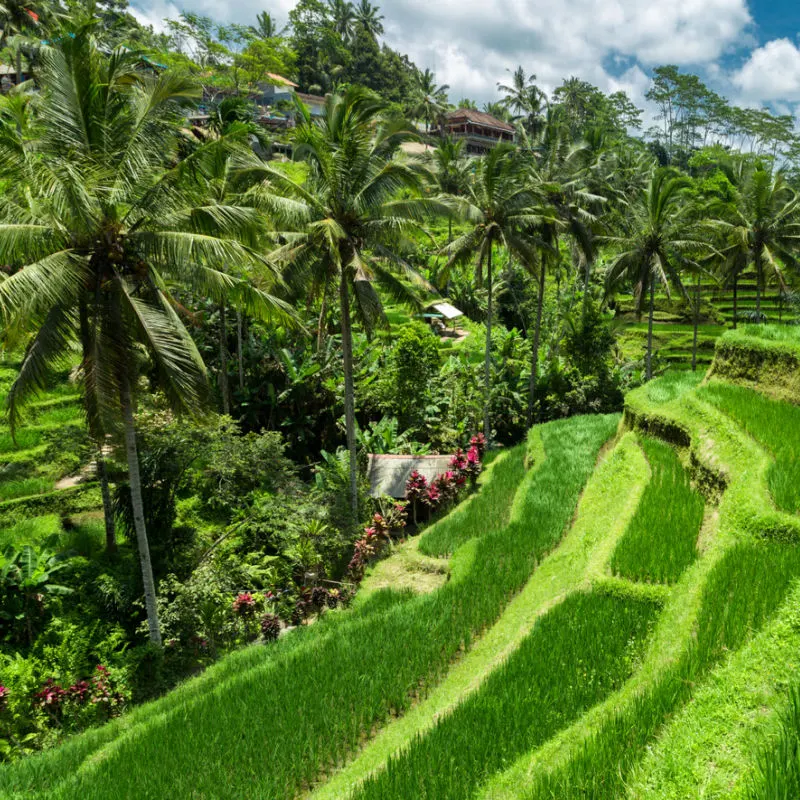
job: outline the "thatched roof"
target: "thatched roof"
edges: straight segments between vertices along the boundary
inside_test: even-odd
[[[370,494],[374,497],[387,496],[399,499],[405,497],[405,484],[412,471],[416,470],[430,482],[440,474],[447,472],[452,455],[432,455],[426,456],[370,454],[368,458],[368,468],[367,473],[370,484]]]

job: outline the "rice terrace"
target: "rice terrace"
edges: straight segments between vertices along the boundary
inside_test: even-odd
[[[334,0],[231,6],[0,0],[0,800],[800,800],[800,132],[791,110],[800,99],[799,14],[742,0],[676,7],[598,3],[385,4]]]

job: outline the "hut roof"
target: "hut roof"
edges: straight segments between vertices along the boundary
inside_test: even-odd
[[[455,124],[467,122],[514,134],[516,130],[513,125],[498,119],[490,114],[472,109],[462,109],[464,108],[445,113],[445,118],[448,124]]]
[[[434,309],[447,319],[450,320],[463,316],[463,312],[452,305],[445,302],[437,303],[432,306]]]
[[[416,470],[430,482],[440,474],[447,471],[452,455],[426,455],[428,456],[369,454],[368,459],[368,468],[367,473],[370,484],[370,494],[374,497],[387,496],[399,499],[405,497],[405,488],[406,482],[412,471]]]

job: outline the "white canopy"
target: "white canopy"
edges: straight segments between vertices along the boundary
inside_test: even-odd
[[[434,304],[433,307],[436,311],[442,314],[446,319],[451,320],[463,316],[463,312],[452,305],[448,303],[440,303]]]

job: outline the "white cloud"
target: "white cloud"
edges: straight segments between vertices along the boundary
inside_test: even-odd
[[[520,64],[550,91],[572,74],[606,89],[628,88],[639,97],[643,94],[643,68],[664,62],[688,66],[710,64],[735,45],[741,45],[752,22],[745,0],[540,0],[384,0],[378,3],[385,17],[386,41],[401,52],[408,53],[418,65],[434,69],[440,83],[449,83],[453,100],[468,95],[481,101],[497,99],[496,83],[508,79],[507,71]],[[222,21],[251,22],[264,7],[263,0],[240,0],[236,4],[221,0],[182,0],[186,7]],[[175,8],[169,0],[132,0],[151,23],[165,14],[165,9]],[[283,22],[296,0],[273,0],[269,8]],[[634,65],[620,78],[613,78],[611,67],[620,64]]]
[[[745,100],[762,102],[778,100],[800,102],[800,49],[787,38],[771,40],[761,47],[756,48],[745,63],[732,77],[733,84],[741,93]]]

